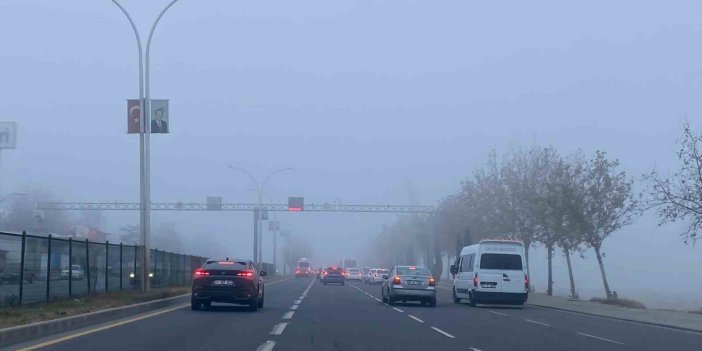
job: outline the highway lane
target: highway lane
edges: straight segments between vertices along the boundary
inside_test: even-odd
[[[395,306],[427,323],[441,325],[441,328],[461,339],[471,340],[476,348],[483,350],[621,350],[627,349],[646,350],[702,350],[702,334],[671,329],[537,307],[528,305],[523,308],[489,307],[472,308],[466,304],[454,304],[449,289],[438,289],[437,308],[428,308],[410,303]],[[355,284],[358,288],[379,298],[381,293],[379,285]]]
[[[702,334],[693,333],[529,306],[522,309],[488,307],[472,308],[466,304],[453,304],[449,290],[439,289],[437,308],[424,307],[416,304],[402,304],[392,307],[380,302],[380,286],[351,282],[344,285],[323,285],[314,279],[291,278],[268,286],[265,309],[252,313],[238,307],[217,307],[210,311],[192,311],[187,307],[171,310],[157,315],[46,346],[41,350],[233,350],[283,351],[292,350],[475,350],[488,351],[521,350],[694,350],[702,349]]]
[[[267,283],[265,304],[264,308],[256,312],[247,312],[246,307],[222,304],[215,304],[211,310],[192,311],[188,305],[172,311],[75,338],[58,343],[39,348],[43,350],[116,350],[229,350],[234,349],[255,350],[262,341],[266,339],[272,327],[289,308],[293,299],[301,294],[309,284],[309,280],[286,279],[276,283]],[[13,350],[36,345],[90,330],[90,328],[11,347]]]

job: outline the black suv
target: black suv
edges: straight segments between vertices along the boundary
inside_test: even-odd
[[[223,260],[208,259],[202,267],[194,272],[191,299],[191,310],[199,310],[204,306],[209,308],[212,302],[218,302],[248,305],[251,311],[255,311],[259,308],[263,307],[265,290],[262,277],[266,275],[265,271],[258,272],[254,263],[249,260],[231,260],[227,258]]]

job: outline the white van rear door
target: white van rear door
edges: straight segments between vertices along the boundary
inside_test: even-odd
[[[524,279],[523,260],[521,255],[517,253],[495,253],[487,252],[481,254],[479,278],[479,288],[483,291],[488,291],[510,293],[524,293]]]

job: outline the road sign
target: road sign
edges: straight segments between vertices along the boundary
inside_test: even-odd
[[[0,122],[0,149],[14,149],[16,146],[16,124],[13,122]]]
[[[288,200],[288,211],[303,211],[304,209],[304,197],[289,197]]]
[[[208,195],[206,205],[207,203],[207,210],[212,211],[221,211],[222,209],[222,197],[216,196],[209,196]]]

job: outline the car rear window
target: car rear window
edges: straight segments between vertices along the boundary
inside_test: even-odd
[[[522,270],[522,258],[520,255],[512,254],[503,254],[487,253],[481,255],[480,264],[481,269],[509,270]]]
[[[430,274],[427,268],[425,267],[421,267],[407,266],[405,267],[397,267],[397,274],[400,275],[413,275],[426,276],[430,276]]]
[[[336,273],[340,274],[342,273],[342,269],[340,268],[328,268],[325,270],[329,273]]]
[[[360,272],[360,270],[358,269],[349,269],[348,272],[351,273],[355,274]]]
[[[376,271],[376,273],[381,274],[387,274],[388,272],[388,270],[386,269],[380,269]]]
[[[298,267],[307,268],[311,267],[309,262],[299,262],[298,265]]]
[[[232,270],[247,270],[247,262],[243,261],[206,261],[204,268],[207,269],[211,269]]]

